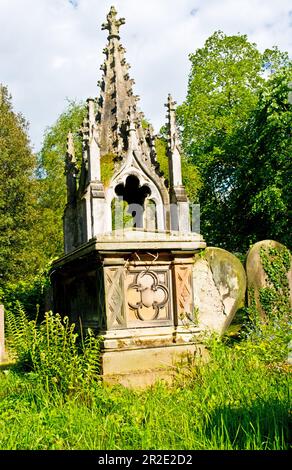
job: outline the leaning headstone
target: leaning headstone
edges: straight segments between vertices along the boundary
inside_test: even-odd
[[[261,300],[261,293],[264,293],[264,289],[272,289],[274,293],[278,296],[280,301],[289,303],[292,308],[292,258],[289,254],[289,250],[282,244],[273,240],[264,240],[254,244],[250,249],[247,256],[246,267],[248,286],[248,302],[249,306],[254,305],[261,318],[266,319],[271,308],[266,307]],[[268,263],[271,273],[267,272],[267,266],[264,270],[265,259]],[[285,254],[289,256],[284,259]]]
[[[198,255],[194,265],[193,272],[194,303],[197,326],[203,330],[213,331],[222,334],[226,331],[238,309],[244,306],[246,287],[246,275],[242,264],[238,258],[225,250],[218,248],[209,247],[205,249],[202,255]]]
[[[2,305],[0,305],[0,363],[4,361],[5,349],[4,329],[4,306]]]

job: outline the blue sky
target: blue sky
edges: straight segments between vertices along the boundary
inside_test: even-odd
[[[106,43],[106,34],[100,27],[113,3],[120,15],[126,18],[126,25],[121,28],[122,41],[127,50],[126,58],[131,65],[130,76],[136,80],[135,93],[141,96],[140,106],[157,131],[165,121],[164,103],[169,92],[174,96],[178,103],[182,102],[186,94],[189,65],[188,54],[204,44],[205,40],[216,30],[221,29],[227,34],[247,34],[249,40],[255,42],[260,50],[277,45],[292,56],[292,0],[78,0],[0,0],[0,82],[6,84],[12,94],[16,110],[21,111],[30,122],[30,135],[35,150],[39,150],[45,129],[54,123],[66,106],[66,98],[83,100],[98,93],[96,83],[101,74],[99,67],[103,60],[102,50]]]

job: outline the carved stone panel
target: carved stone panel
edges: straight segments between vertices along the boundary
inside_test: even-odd
[[[119,266],[117,267],[104,267],[105,285],[106,304],[107,320],[107,329],[116,328],[126,328],[126,322],[124,308],[124,285],[123,287],[124,268]]]
[[[193,311],[194,307],[193,300],[192,270],[192,264],[179,264],[174,266],[175,288],[175,296],[176,312],[178,321],[180,322],[180,319],[184,319],[183,322],[184,322],[186,317],[192,319],[193,317]]]
[[[127,327],[136,326],[145,327],[149,325],[170,324],[172,316],[172,306],[170,278],[170,272],[168,267],[155,268],[149,269],[144,266],[140,266],[127,271],[125,283]]]

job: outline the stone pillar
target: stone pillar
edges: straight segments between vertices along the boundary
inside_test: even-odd
[[[98,142],[98,136],[96,124],[95,119],[95,102],[92,98],[87,100],[88,110],[88,114],[89,136],[89,142],[88,163],[89,181],[101,181],[100,156],[100,152]]]
[[[183,233],[191,231],[189,208],[189,203],[185,189],[182,182],[181,155],[179,136],[176,124],[175,109],[176,102],[172,100],[171,94],[169,95],[167,104],[166,104],[168,111],[167,115],[168,121],[168,154],[169,172],[171,215],[171,230],[178,231]]]
[[[97,127],[95,119],[95,102],[92,98],[87,100],[88,110],[89,140],[88,153],[88,177],[89,183],[88,192],[90,203],[90,207],[88,207],[88,211],[91,215],[90,219],[88,219],[88,223],[90,223],[90,227],[88,227],[88,232],[91,234],[89,239],[96,236],[99,234],[104,233],[105,199],[104,188],[101,179],[100,152],[98,141],[99,139]]]
[[[106,207],[105,202],[105,197],[103,184],[100,182],[90,183],[90,190],[91,212],[91,224],[92,238],[100,234],[104,233],[105,229],[105,211]]]
[[[0,363],[4,361],[5,351],[5,345],[4,328],[4,306],[2,305],[0,305]]]
[[[64,211],[63,222],[64,244],[65,253],[72,251],[78,245],[76,221],[77,212],[76,211],[77,185],[76,179],[78,173],[77,162],[75,156],[75,152],[74,145],[73,136],[72,132],[69,132],[67,138],[67,148],[65,164],[65,170],[67,190],[67,203]]]

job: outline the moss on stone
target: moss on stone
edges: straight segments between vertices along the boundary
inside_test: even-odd
[[[197,197],[198,191],[201,186],[201,182],[198,171],[194,165],[188,161],[186,157],[182,156],[181,164],[182,170],[182,178],[188,197],[191,202],[197,202]],[[164,174],[166,179],[169,179],[169,172],[167,150],[167,144],[165,140],[161,138],[157,138],[155,141],[155,147],[157,155],[157,160],[160,165],[160,167]]]
[[[164,139],[158,138],[155,141],[155,148],[157,156],[157,160],[160,165],[160,167],[163,172],[166,179],[170,178],[169,177],[168,159],[167,154],[167,144]]]
[[[114,174],[115,167],[114,162],[115,154],[109,153],[111,154],[106,154],[101,157],[101,180],[104,186],[104,187],[108,187],[109,184]]]

